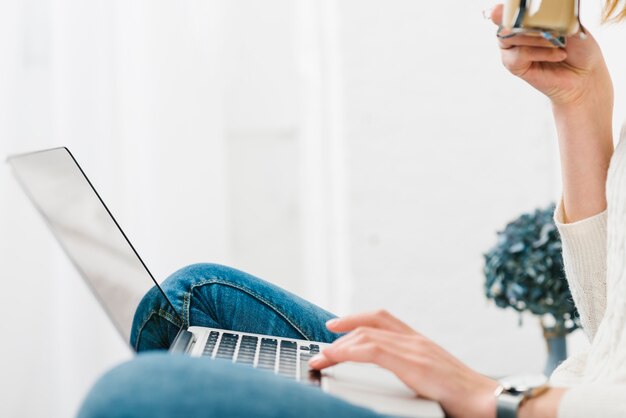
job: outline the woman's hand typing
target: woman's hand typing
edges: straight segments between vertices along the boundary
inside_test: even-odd
[[[439,346],[387,312],[382,310],[376,312],[352,315],[330,321],[326,324],[329,330],[339,333],[347,333],[310,361],[310,366],[316,369],[323,369],[338,363],[347,361],[376,364],[392,372],[419,395],[439,402],[450,417],[467,418],[495,418],[495,402],[494,391],[498,387],[498,383],[472,370]]]

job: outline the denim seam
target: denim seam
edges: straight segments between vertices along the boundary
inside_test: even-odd
[[[187,293],[184,294],[183,301],[183,327],[188,328],[190,323],[190,314],[189,310],[190,302],[190,296],[192,291],[193,293],[194,286],[192,286],[191,291]]]
[[[261,295],[251,290],[239,285],[233,283],[229,281],[218,278],[214,278],[212,279],[208,279],[202,282],[193,285],[190,292],[185,295],[186,311],[187,318],[189,321],[189,301],[191,294],[196,288],[210,284],[219,284],[235,288],[259,300],[272,309],[298,332],[307,340],[312,340],[312,338],[295,324],[291,319],[271,302],[266,299]]]
[[[152,311],[146,318],[142,323],[138,330],[137,335],[137,339],[135,343],[135,351],[138,351],[138,346],[139,346],[144,327],[145,327],[151,318],[155,315],[157,315],[175,325],[180,327],[180,325],[175,317],[161,308],[157,311]]]

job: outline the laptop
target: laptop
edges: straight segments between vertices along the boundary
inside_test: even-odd
[[[123,339],[129,343],[135,311],[143,297],[156,287],[175,311],[174,307],[70,151],[64,147],[11,156],[7,160],[16,178],[31,201],[41,214],[61,246],[110,318]],[[419,398],[393,374],[377,366],[352,363],[344,363],[319,372],[309,370],[307,361],[325,347],[324,343],[200,327],[189,327],[180,329],[169,350],[173,353],[182,353],[197,357],[218,358],[266,370],[286,378],[317,387],[323,391],[389,416],[427,418],[444,418],[444,413],[437,403]]]

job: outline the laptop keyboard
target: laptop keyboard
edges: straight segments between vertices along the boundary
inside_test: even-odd
[[[292,340],[236,334],[224,332],[211,331],[201,355],[231,361],[242,364],[247,364],[260,369],[270,370],[282,376],[293,379],[304,379],[309,374],[308,361],[320,351],[319,345],[313,344],[298,347],[298,343]]]

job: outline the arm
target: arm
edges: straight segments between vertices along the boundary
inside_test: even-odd
[[[606,210],[606,182],[609,164],[613,151],[612,124],[612,114],[613,100],[608,73],[597,76],[602,79],[593,82],[600,84],[597,90],[589,93],[590,97],[579,103],[553,104],[553,110],[559,141],[563,189],[562,216],[563,223],[576,222],[600,213]]]
[[[520,78],[548,97],[551,102],[559,140],[563,186],[563,206],[566,223],[578,221],[606,210],[605,186],[609,164],[613,151],[612,124],[613,102],[613,88],[611,79],[599,46],[591,34],[587,34],[587,39],[580,39],[576,36],[569,38],[566,48],[557,48],[544,39],[532,36],[519,36],[499,41],[503,64],[512,74]],[[503,7],[500,5],[493,10],[491,18],[496,25],[501,24]]]
[[[338,318],[327,322],[328,329],[338,333],[349,332],[311,360],[310,364],[313,368],[322,369],[343,361],[368,362],[374,363],[395,373],[403,382],[421,396],[438,401],[450,418],[496,418],[496,402],[495,391],[499,383],[470,369],[437,345],[412,329],[386,311],[380,311]],[[523,403],[519,413],[519,418],[557,418],[558,409],[566,389],[552,388],[540,396]]]
[[[576,36],[569,38],[566,48],[556,48],[543,39],[530,36],[519,36],[499,41],[503,63],[508,70],[547,96],[551,101],[558,135],[563,187],[563,198],[555,217],[562,237],[564,262],[568,280],[586,332],[590,340],[594,337],[606,307],[606,213],[606,183],[609,165],[613,152],[612,124],[613,102],[613,86],[601,50],[590,33],[583,41]],[[500,24],[502,16],[502,7],[498,6],[492,13],[493,23]]]
[[[327,322],[328,330],[339,333],[348,332],[310,361],[311,368],[322,369],[346,361],[376,364],[393,372],[409,387],[421,396],[439,402],[449,418],[496,418],[495,390],[500,384],[472,370],[434,343],[384,310],[338,318]],[[519,418],[622,418],[626,416],[626,384],[587,384],[568,389],[555,387],[542,394],[523,403],[519,411]]]
[[[552,388],[539,397],[531,399],[523,403],[519,411],[519,418],[558,418],[558,412],[562,399],[567,392],[567,389],[557,388]]]
[[[566,275],[571,292],[579,313],[582,327],[590,342],[594,339],[605,312],[607,300],[606,286],[607,264],[607,211],[574,223],[566,223],[563,202],[557,208],[555,215],[555,221],[561,237],[564,266]]]

